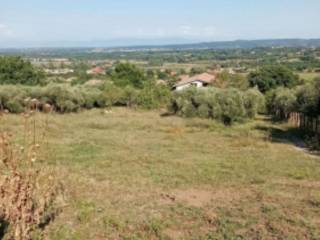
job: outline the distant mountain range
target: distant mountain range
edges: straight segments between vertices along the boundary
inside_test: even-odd
[[[4,49],[13,48],[17,49],[26,48],[98,48],[129,51],[132,50],[186,50],[191,49],[195,50],[200,49],[242,49],[280,47],[286,47],[290,48],[294,47],[315,48],[320,47],[320,39],[277,39],[255,40],[243,40],[227,41],[207,42],[197,43],[191,40],[183,39],[116,39],[114,40],[101,41],[71,42],[67,42],[63,41],[57,42],[11,42],[10,44],[0,43],[0,49]],[[169,44],[173,42],[175,44]]]
[[[293,48],[297,47],[310,48],[316,48],[320,47],[320,39],[268,39],[264,40],[244,40],[226,41],[212,42],[194,43],[180,44],[158,45],[144,45],[129,47],[119,47],[119,49],[128,50],[150,49],[169,50],[186,50],[191,49],[195,50],[204,49],[243,49],[264,48],[268,48],[272,47],[277,48],[284,47]]]
[[[177,49],[248,49],[255,48],[286,47],[290,48],[297,47],[312,48],[316,48],[320,47],[320,39],[268,39],[264,40],[240,40],[230,41],[208,42],[192,44],[172,45],[165,46],[162,48]]]

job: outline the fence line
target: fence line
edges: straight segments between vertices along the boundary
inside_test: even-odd
[[[311,132],[316,134],[320,134],[320,118],[318,117],[312,117],[304,115],[303,113],[294,112],[290,114],[289,122],[293,124],[295,126],[306,131]]]

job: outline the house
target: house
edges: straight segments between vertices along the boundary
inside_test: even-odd
[[[91,74],[96,75],[100,74],[105,75],[105,69],[101,67],[96,67],[87,71],[87,74]]]
[[[174,90],[176,91],[180,91],[184,89],[189,87],[194,86],[198,88],[206,87],[216,82],[216,76],[207,73],[203,73],[192,77],[186,78],[183,79],[174,86]]]

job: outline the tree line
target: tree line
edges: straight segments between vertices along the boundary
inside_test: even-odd
[[[169,103],[168,109],[179,115],[188,117],[193,116],[207,117],[221,120],[225,122],[233,122],[246,117],[253,117],[261,107],[257,107],[257,103],[266,102],[266,111],[277,119],[286,120],[292,111],[304,113],[309,116],[318,116],[320,112],[320,79],[304,84],[291,69],[283,65],[273,64],[259,67],[246,77],[222,73],[218,76],[220,80],[215,88],[211,88],[207,91],[200,91],[193,89],[188,90],[182,93],[176,93],[172,94],[170,90],[171,82],[168,86],[156,84],[154,75],[139,68],[135,64],[125,63],[119,63],[110,73],[110,81],[106,81],[101,87],[87,87],[80,85],[47,84],[44,74],[29,62],[19,57],[0,57],[0,109],[6,109],[12,112],[22,112],[25,106],[24,98],[36,98],[45,103],[52,104],[57,111],[64,112],[77,111],[82,108],[101,107],[119,105],[132,107],[139,106],[146,108],[155,108],[164,107]]]

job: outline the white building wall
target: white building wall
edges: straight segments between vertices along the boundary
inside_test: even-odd
[[[177,91],[181,91],[189,87],[194,86],[198,88],[204,87],[203,86],[203,82],[199,81],[194,81],[194,82],[183,84],[185,85],[181,85],[177,86],[175,90]]]

